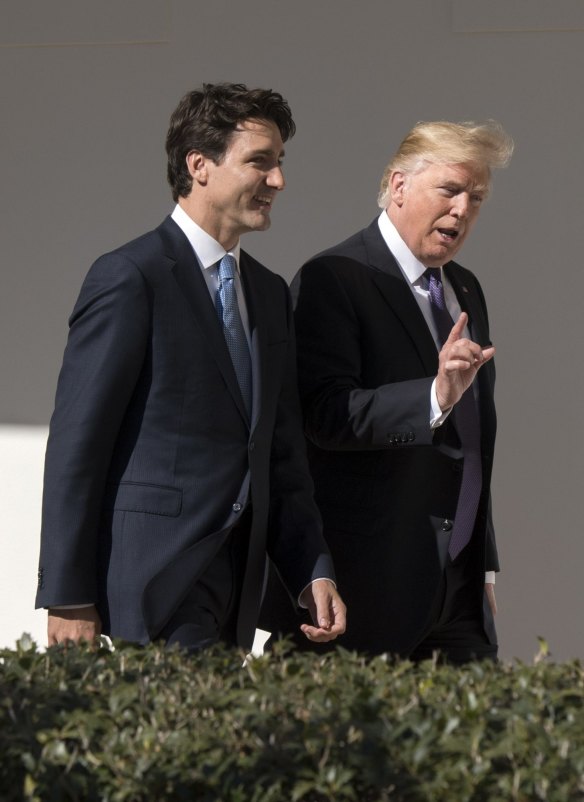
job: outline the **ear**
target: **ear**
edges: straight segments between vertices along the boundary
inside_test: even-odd
[[[400,207],[403,205],[407,182],[407,177],[405,173],[398,171],[394,171],[391,176],[390,179],[391,199],[393,203]]]
[[[189,173],[195,182],[202,185],[207,184],[208,176],[207,159],[200,151],[193,150],[188,153],[186,157],[186,162]]]

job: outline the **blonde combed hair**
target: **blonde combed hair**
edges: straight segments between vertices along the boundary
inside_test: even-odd
[[[492,119],[482,123],[468,122],[454,123],[446,121],[422,122],[417,123],[406,136],[385,169],[381,181],[378,203],[381,208],[386,208],[390,200],[391,188],[390,182],[392,174],[397,171],[412,175],[430,164],[456,164],[469,163],[474,164],[490,178],[492,168],[504,168],[508,163],[513,152],[514,144],[512,138],[506,133],[501,124]]]

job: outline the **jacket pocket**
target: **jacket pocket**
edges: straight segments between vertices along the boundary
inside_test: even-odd
[[[106,506],[119,511],[138,512],[165,516],[176,517],[180,514],[182,507],[182,490],[177,488],[152,484],[133,482],[121,482],[118,486],[109,486],[106,495]]]

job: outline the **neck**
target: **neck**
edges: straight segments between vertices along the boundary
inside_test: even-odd
[[[237,235],[221,226],[219,222],[209,209],[207,205],[198,203],[191,193],[187,198],[179,198],[178,204],[189,217],[202,229],[220,244],[226,251],[230,251],[237,245],[239,238]]]

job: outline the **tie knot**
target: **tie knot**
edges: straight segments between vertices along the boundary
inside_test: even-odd
[[[425,276],[427,277],[428,281],[441,282],[441,268],[437,267],[428,267],[425,272]]]
[[[220,281],[234,279],[236,270],[236,260],[231,254],[227,254],[220,260],[219,267],[219,277]]]
[[[444,289],[442,281],[440,268],[432,267],[434,268],[427,268],[424,275],[428,278],[428,290],[432,306],[442,311],[446,311],[446,307],[444,293]]]

